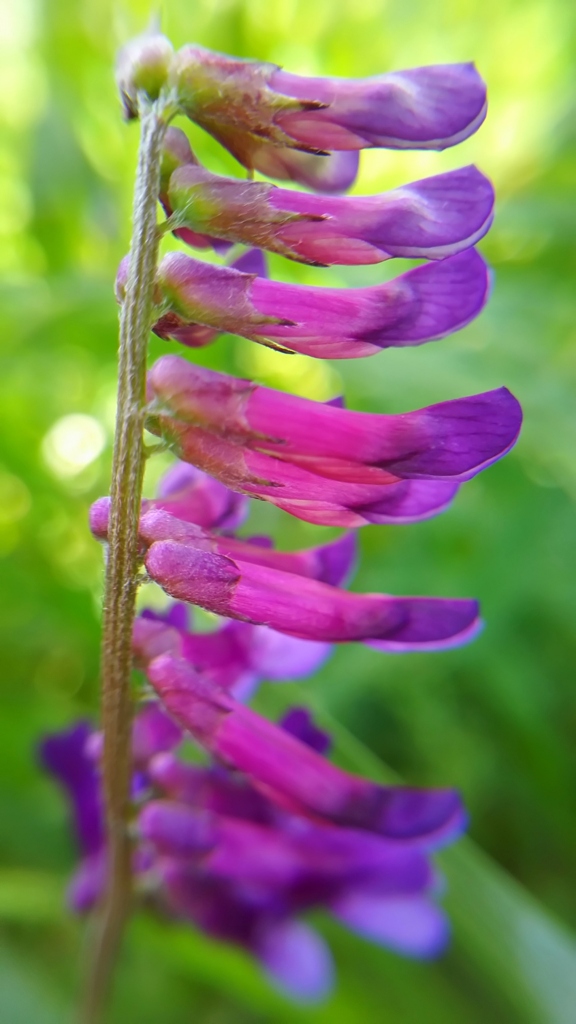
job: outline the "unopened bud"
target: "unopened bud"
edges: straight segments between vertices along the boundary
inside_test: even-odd
[[[131,120],[139,116],[138,93],[144,93],[152,101],[156,100],[167,79],[174,53],[172,45],[166,37],[155,30],[141,35],[132,40],[120,51],[116,69],[116,79],[121,95],[126,118]]]

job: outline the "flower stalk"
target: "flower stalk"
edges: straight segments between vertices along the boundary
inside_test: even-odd
[[[147,344],[152,323],[153,291],[159,244],[156,215],[162,145],[167,126],[167,105],[162,96],[153,102],[140,93],[141,132],[133,211],[133,228],[128,279],[120,321],[117,417],[112,469],[109,550],[105,581],[101,666],[102,686],[102,725],[104,738],[102,770],[108,841],[108,886],[95,936],[85,996],[82,1024],[92,1024],[100,1018],[131,903],[131,845],[129,833],[131,758],[130,744],[132,713],[131,679],[132,665],[131,642],[138,582],[139,554],[138,528],[145,457],[143,438]]]

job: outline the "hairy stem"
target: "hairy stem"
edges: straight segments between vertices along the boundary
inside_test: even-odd
[[[167,125],[161,100],[153,104],[142,102],[141,134],[133,211],[133,228],[128,279],[120,320],[119,371],[116,430],[112,470],[109,545],[103,610],[102,667],[103,784],[107,826],[108,886],[95,934],[82,1017],[84,1024],[96,1024],[104,1007],[131,903],[131,844],[129,834],[131,763],[131,642],[139,568],[138,527],[145,456],[143,438],[147,344],[152,322],[153,287],[158,253],[156,210],[159,187],[161,147]]]

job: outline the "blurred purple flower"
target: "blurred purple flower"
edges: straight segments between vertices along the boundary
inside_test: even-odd
[[[99,777],[94,763],[87,751],[87,746],[93,731],[87,722],[82,721],[67,730],[47,736],[40,744],[39,749],[40,760],[44,768],[56,779],[66,792],[70,801],[74,829],[79,851],[82,857],[88,857],[99,852],[103,844],[103,827]]]
[[[430,851],[462,829],[465,820],[456,796],[448,791],[430,792],[383,788],[342,773],[321,756],[331,739],[317,728],[306,709],[294,707],[277,726],[251,715],[266,738],[248,757],[240,733],[250,744],[250,726],[244,723],[213,734],[207,746],[218,751],[219,762],[202,766],[179,760],[174,748],[183,733],[159,703],[148,702],[135,718],[133,739],[135,761],[147,780],[135,822],[134,869],[139,889],[168,915],[191,922],[215,938],[240,945],[257,958],[273,983],[294,1000],[313,1003],[327,995],[334,981],[331,955],[322,938],[299,917],[314,907],[324,907],[354,931],[404,955],[427,957],[440,953],[448,936],[446,920],[435,902],[437,879],[429,858]],[[66,733],[46,737],[41,756],[72,799],[73,812],[101,830],[97,770],[94,764],[98,736],[84,723]],[[105,846],[100,838],[97,849],[85,854],[69,886],[70,903],[76,912],[85,913],[102,897],[106,877]],[[207,679],[186,711],[175,675],[176,690],[168,692],[168,704],[176,704],[181,726],[193,725],[192,734],[206,743],[207,735],[197,723],[222,701]],[[228,698],[227,714],[237,718],[237,704]],[[235,734],[238,763],[230,754],[230,742]],[[314,790],[303,800],[303,792],[312,781]],[[171,616],[182,625],[178,608]]]
[[[161,653],[171,652],[188,660],[196,669],[208,674],[212,681],[241,700],[250,698],[261,680],[280,681],[297,679],[311,674],[327,659],[332,650],[332,644],[304,640],[276,632],[265,625],[256,625],[240,621],[229,621],[222,624],[213,632],[205,633],[195,632],[185,626],[177,629],[157,613],[146,611],[135,620],[133,646],[136,663],[143,668]]]
[[[100,897],[106,878],[106,859],[103,812],[99,773],[89,749],[90,741],[95,734],[89,724],[83,721],[66,730],[46,736],[39,745],[39,754],[42,765],[56,780],[65,792],[69,801],[73,826],[76,837],[80,862],[68,886],[67,899],[71,909],[77,912],[88,910]]]

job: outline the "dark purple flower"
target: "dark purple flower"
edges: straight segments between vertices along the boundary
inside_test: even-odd
[[[316,726],[308,709],[304,707],[293,707],[286,714],[279,723],[281,727],[320,754],[328,754],[331,744],[331,736]]]
[[[216,936],[242,942],[269,967],[254,936],[255,925],[259,934],[270,918],[288,922],[293,915],[323,904],[355,930],[365,935],[371,927],[374,940],[412,955],[429,956],[439,952],[447,937],[446,920],[431,899],[436,880],[425,852],[416,844],[384,840],[370,833],[298,819],[281,812],[275,819],[261,823],[235,816],[202,813],[193,799],[192,805],[161,800],[146,805],[139,818],[139,831],[160,855],[159,871],[174,912],[206,925],[196,901],[199,883],[208,883],[203,890],[213,897],[201,905]],[[234,895],[233,933],[225,932],[221,914],[223,892],[225,908]],[[299,993],[291,970],[286,969],[285,985],[295,996]],[[404,904],[406,911],[405,920],[399,910]],[[436,920],[434,935],[429,924]]]
[[[210,133],[247,167],[260,169],[259,159],[261,143],[319,153],[335,150],[356,150],[371,147],[426,149],[442,149],[458,143],[476,131],[486,115],[486,93],[484,84],[472,64],[439,65],[399,71],[360,80],[300,77],[283,71],[273,64],[236,59],[195,46],[185,46],[174,57],[171,77],[181,110]]]
[[[257,958],[273,983],[292,999],[304,1003],[313,1003],[324,999],[332,989],[334,972],[329,950],[318,934],[302,921],[289,917],[283,906],[278,907],[276,898],[251,893],[231,883],[201,872],[184,861],[165,857],[156,867],[164,899],[170,912],[181,919],[191,921],[214,938],[240,945]]]
[[[104,841],[103,822],[99,777],[97,770],[87,751],[87,744],[94,731],[87,722],[81,722],[67,730],[47,736],[41,743],[39,749],[42,764],[64,789],[70,801],[75,834],[81,856],[86,857],[96,854],[101,850]]]
[[[415,268],[389,282],[365,288],[339,289],[294,285],[271,281],[228,267],[210,265],[178,252],[168,254],[160,263],[156,282],[157,320],[153,330],[161,337],[172,338],[186,344],[196,344],[198,325],[216,331],[233,333],[270,346],[323,358],[356,358],[374,354],[384,348],[412,346],[441,338],[462,328],[477,316],[487,300],[490,280],[487,266],[477,251],[472,248],[442,260]]]
[[[149,429],[165,438],[179,457],[202,467],[233,489],[267,500],[307,521],[336,526],[359,526],[366,523],[418,521],[444,510],[461,483],[504,455],[516,441],[521,423],[521,406],[506,389],[442,403],[411,413],[396,415],[360,413],[282,393],[201,368],[173,355],[158,359],[149,374]]]
[[[68,886],[67,900],[72,910],[79,913],[89,910],[100,898],[104,889],[106,874],[106,858],[102,798],[99,773],[90,750],[90,742],[96,734],[87,722],[80,722],[67,730],[44,737],[39,748],[40,758],[44,767],[57,781],[64,790],[70,803],[71,815],[80,855],[80,862]]]
[[[230,767],[206,768],[179,762],[172,754],[159,755],[150,765],[150,775],[165,798],[148,803],[139,814],[139,835],[156,850],[157,859],[152,869],[171,914],[190,920],[215,937],[239,944],[256,956],[272,979],[292,997],[307,1001],[330,988],[329,951],[294,916],[323,905],[350,928],[383,945],[412,956],[434,956],[443,950],[448,935],[445,917],[435,904],[436,877],[429,861],[429,850],[458,833],[464,820],[455,794],[445,790],[427,794],[381,788],[337,770],[316,753],[330,738],[318,730],[305,709],[293,709],[278,727],[249,713],[248,720],[238,721],[234,701],[221,702],[212,690],[179,675],[177,663],[171,663],[172,683],[159,683],[168,665],[153,664],[151,677],[183,725]],[[312,970],[302,972],[304,959],[312,955]],[[289,934],[291,953],[284,960],[285,940]],[[336,806],[345,804],[343,818]]]
[[[180,228],[262,248],[304,262],[323,265],[342,264],[374,264],[393,257],[441,259],[471,247],[487,232],[492,220],[494,194],[490,182],[473,166],[427,178],[380,195],[357,197],[325,197],[281,189],[268,183],[243,181],[216,176],[197,164],[191,156],[190,161],[173,172],[167,185],[168,206]]]
[[[184,762],[172,753],[154,756],[148,767],[149,775],[160,795],[173,801],[228,818],[237,818],[262,824],[271,824],[277,821],[278,810],[239,773],[231,772],[219,764],[201,765]]]

